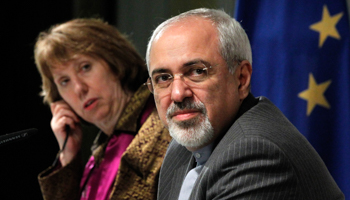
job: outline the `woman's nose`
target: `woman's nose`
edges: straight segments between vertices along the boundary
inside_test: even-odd
[[[74,87],[75,93],[79,95],[83,95],[86,94],[87,90],[88,92],[88,87],[86,83],[84,82],[85,81],[79,78],[76,78]]]

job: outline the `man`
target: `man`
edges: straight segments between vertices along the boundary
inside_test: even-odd
[[[246,34],[237,21],[222,11],[207,9],[196,9],[182,14],[163,22],[154,32],[149,42],[146,56],[150,77],[147,84],[154,96],[159,115],[162,121],[169,130],[174,140],[170,144],[161,169],[158,193],[158,199],[180,199],[299,199],[344,199],[344,196],[334,181],[320,157],[308,142],[275,106],[265,97],[254,98],[250,91],[250,83],[252,72],[252,60],[250,44]]]

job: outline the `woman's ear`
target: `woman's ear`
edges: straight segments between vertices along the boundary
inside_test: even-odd
[[[238,73],[239,85],[238,89],[239,91],[240,100],[244,100],[248,95],[250,91],[250,86],[252,71],[252,67],[249,61],[245,60],[243,60],[237,67],[236,73]]]

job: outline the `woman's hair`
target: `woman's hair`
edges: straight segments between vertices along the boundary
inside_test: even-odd
[[[252,56],[250,43],[248,38],[244,30],[238,22],[230,16],[223,11],[214,9],[200,8],[198,9],[191,10],[169,19],[159,25],[154,31],[149,42],[147,47],[146,58],[148,69],[149,67],[149,60],[150,52],[152,47],[152,43],[160,37],[165,30],[167,28],[175,23],[185,19],[192,16],[197,17],[201,17],[209,20],[213,22],[213,25],[217,28],[219,41],[219,50],[221,55],[227,64],[230,72],[233,73],[236,65],[234,64],[243,60],[247,60],[252,64]]]
[[[81,54],[102,59],[107,63],[124,90],[130,92],[135,92],[146,80],[148,75],[145,63],[132,44],[114,27],[99,19],[75,19],[65,23],[53,26],[47,31],[40,33],[37,39],[34,50],[35,62],[42,79],[42,92],[40,93],[44,98],[44,103],[50,103],[61,99],[60,95],[53,79],[50,68],[58,64],[62,64],[70,60],[76,55]]]

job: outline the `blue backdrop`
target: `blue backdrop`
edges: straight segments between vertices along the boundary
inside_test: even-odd
[[[306,1],[284,0],[238,0],[236,6],[235,17],[241,24],[246,31],[252,45],[253,59],[252,93],[256,96],[266,96],[279,107],[289,119],[308,139],[323,159],[331,173],[346,197],[350,198],[350,62],[349,19],[345,0],[310,0]]]

